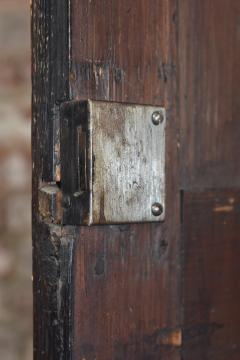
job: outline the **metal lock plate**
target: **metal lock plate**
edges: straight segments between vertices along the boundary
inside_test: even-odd
[[[90,101],[63,103],[61,108],[61,183],[63,194],[63,224],[82,224],[89,225],[163,221],[165,216],[165,136],[166,114],[165,109],[160,107],[124,104],[89,100]]]

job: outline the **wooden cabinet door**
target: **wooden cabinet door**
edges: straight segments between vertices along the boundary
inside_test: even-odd
[[[68,0],[32,0],[33,144],[33,257],[34,299],[34,359],[128,360],[238,360],[240,356],[240,314],[238,308],[238,298],[240,294],[239,265],[239,229],[240,223],[239,200],[240,168],[238,164],[238,147],[240,136],[239,65],[240,56],[239,35],[240,2],[236,0],[182,0]],[[164,222],[92,226],[75,226],[61,223],[63,210],[61,159],[60,108],[64,102],[89,99],[165,107],[167,115],[166,126],[166,213]]]

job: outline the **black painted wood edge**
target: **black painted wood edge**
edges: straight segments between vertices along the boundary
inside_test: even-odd
[[[60,136],[59,130],[60,126],[59,111],[61,103],[69,99],[69,80],[70,52],[69,35],[70,27],[69,20],[70,16],[69,11],[70,0],[33,0],[31,8],[32,12],[32,21],[31,25],[32,35],[32,132],[33,194],[32,209],[33,223],[33,290],[34,312],[34,359],[40,360],[51,359],[55,360],[64,359],[71,359],[72,347],[73,300],[72,296],[73,292],[72,284],[73,270],[74,234],[64,235],[62,226],[43,222],[39,214],[39,189],[46,184],[56,182],[55,170],[60,160],[59,152],[57,148]]]
[[[64,234],[60,226],[39,223],[35,226],[34,239],[35,248],[34,252],[33,261],[34,280],[33,284],[34,296],[34,360],[44,360],[48,359],[57,360],[72,360],[73,335],[73,311],[74,307],[73,302],[72,290],[74,262],[74,250],[75,244],[74,235],[74,231],[69,233]]]
[[[36,147],[38,152],[37,156],[39,161],[40,171],[42,180],[48,182],[55,181],[55,168],[59,161],[59,156],[55,149],[55,145],[59,140],[59,104],[69,99],[69,79],[70,57],[70,50],[69,35],[70,27],[69,0],[33,0],[32,5],[32,102],[33,118],[34,154]]]

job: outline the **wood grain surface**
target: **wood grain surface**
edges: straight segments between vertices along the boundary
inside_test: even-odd
[[[240,246],[239,236],[240,230],[240,190],[228,190],[214,190],[201,192],[185,192],[183,198],[183,246],[184,250],[183,275],[183,356],[184,360],[201,360],[206,359],[223,360],[227,359],[236,360],[240,358],[240,320],[239,303],[240,289],[239,268]]]
[[[238,64],[240,63],[239,30],[240,4],[238,0],[209,0],[184,0],[179,7],[179,90],[181,125],[181,187],[186,188],[214,188],[239,187],[240,181],[240,167],[238,167],[240,130],[239,119],[240,107],[239,94],[240,72]]]
[[[239,188],[238,145],[240,132],[239,111],[239,25],[240,3],[236,0],[191,1],[185,0],[87,1],[71,0],[68,5],[64,2],[33,0],[33,159],[34,163],[33,186],[35,342],[35,359],[48,359],[151,360],[238,360],[240,347],[238,302],[239,290],[238,272],[239,234]],[[84,100],[88,99],[145,104],[165,107],[167,112],[166,127],[166,214],[164,224],[125,224],[117,226],[76,227],[53,225],[49,216],[43,219],[39,216],[38,188],[51,182],[61,190],[61,179],[59,151],[59,104],[68,100]]]
[[[176,26],[175,19],[176,1],[121,1],[113,2],[109,0],[100,2],[78,1],[73,0],[72,5],[71,94],[77,99],[93,99],[165,106],[167,110],[167,177],[166,222],[162,224],[147,224],[88,228],[80,228],[75,255],[75,267],[74,346],[74,354],[75,358],[124,359],[158,359],[162,357],[171,360],[179,359],[179,343],[175,344],[172,338],[180,326],[179,280],[180,282],[178,240],[175,235],[179,230],[179,195],[177,189],[178,174],[177,155],[176,80]],[[168,342],[163,340],[168,334]]]

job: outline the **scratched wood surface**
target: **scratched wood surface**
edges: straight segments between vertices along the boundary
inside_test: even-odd
[[[166,222],[162,224],[149,224],[80,228],[75,252],[74,339],[74,357],[81,359],[157,359],[161,358],[171,360],[180,359],[179,351],[181,343],[179,289],[179,257],[177,232],[179,227],[179,198],[177,190],[177,161],[176,72],[176,25],[175,21],[176,1],[151,0],[147,1],[139,0],[132,2],[126,1],[80,1],[72,0],[72,41],[71,92],[75,99],[93,99],[167,106],[167,189]]]

